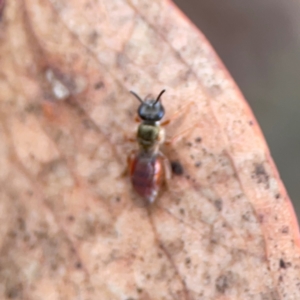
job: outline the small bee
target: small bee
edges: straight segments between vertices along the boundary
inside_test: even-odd
[[[150,203],[153,203],[157,197],[162,187],[170,177],[171,173],[170,168],[170,164],[167,158],[160,151],[160,147],[165,139],[165,132],[161,125],[161,121],[165,114],[165,110],[160,100],[161,96],[166,90],[162,90],[156,99],[148,99],[143,100],[135,93],[131,91],[131,92],[141,103],[138,109],[138,117],[142,120],[137,131],[137,139],[139,147],[139,150],[131,154],[128,159],[129,171],[132,185],[137,194]]]

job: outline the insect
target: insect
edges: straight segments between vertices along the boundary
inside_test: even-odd
[[[138,109],[138,115],[141,121],[137,131],[137,139],[139,147],[139,150],[131,154],[128,159],[130,177],[132,185],[137,194],[139,195],[149,203],[153,203],[159,194],[162,187],[171,177],[170,164],[168,160],[160,150],[160,147],[163,143],[165,139],[165,132],[161,125],[161,121],[165,114],[165,110],[160,99],[165,90],[162,90],[156,99],[148,99],[142,100],[135,92],[131,92],[141,103]]]

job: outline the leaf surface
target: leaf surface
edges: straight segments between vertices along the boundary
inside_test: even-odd
[[[243,97],[206,40],[190,22],[168,1],[98,1],[12,0],[3,2],[0,22],[0,117],[1,121],[0,168],[1,199],[0,260],[1,299],[61,299],[216,299],[253,299],[266,300],[297,299],[299,292],[299,232],[292,206],[280,179],[258,125]],[[166,128],[168,138],[180,137],[176,142],[162,149],[172,163],[183,168],[183,173],[175,174],[157,202],[152,207],[142,206],[131,188],[129,178],[123,176],[128,154],[138,147],[128,141],[128,137],[134,137],[137,125],[134,120],[138,103],[128,90],[133,90],[143,97],[150,93],[156,95],[164,88],[168,89],[162,99],[167,111],[166,119],[182,111]]]

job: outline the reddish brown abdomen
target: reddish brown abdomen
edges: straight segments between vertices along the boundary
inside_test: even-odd
[[[156,156],[152,157],[153,156],[145,156],[137,155],[132,162],[130,172],[131,176],[131,180],[133,187],[138,194],[145,199],[151,202],[154,201],[158,193],[161,184],[162,178],[162,163],[160,159]]]

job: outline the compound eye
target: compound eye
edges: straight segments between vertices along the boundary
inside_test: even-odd
[[[165,112],[164,108],[160,102],[155,103],[154,99],[150,101],[144,102],[145,103],[141,104],[138,110],[138,113],[141,119],[145,121],[151,121],[155,122],[156,121],[160,121],[163,117],[165,113]]]
[[[163,105],[159,102],[158,101],[155,105],[156,108],[157,106],[157,110],[156,114],[159,121],[160,120],[164,117],[165,113],[165,111]]]

